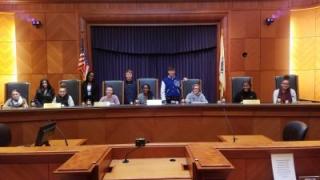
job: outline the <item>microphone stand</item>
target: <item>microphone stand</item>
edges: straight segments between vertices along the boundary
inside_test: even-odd
[[[223,106],[224,117],[226,124],[228,128],[231,132],[233,140],[233,143],[237,142],[236,141],[235,131],[234,130],[232,125],[231,124],[230,120],[227,115],[225,103]]]
[[[60,129],[57,123],[56,122],[56,126],[55,126],[59,133],[61,135],[65,142],[65,145],[68,146],[68,142],[66,137],[62,130]],[[47,121],[51,122],[53,121],[49,120]]]

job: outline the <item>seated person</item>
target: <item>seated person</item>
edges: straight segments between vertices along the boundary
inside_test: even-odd
[[[198,84],[194,84],[192,87],[192,92],[189,93],[186,97],[186,103],[208,103],[207,99],[205,97],[201,91],[200,90],[200,85]]]
[[[250,80],[248,81],[244,81],[242,85],[242,90],[236,94],[236,95],[233,100],[233,103],[240,103],[244,100],[252,100],[257,99],[257,96],[255,92],[251,90],[251,82]]]
[[[151,99],[155,99],[154,98],[152,91],[150,90],[151,88],[149,84],[145,84],[142,86],[142,90],[143,92],[138,95],[138,98],[137,98],[140,104],[146,104],[147,100]]]
[[[290,88],[290,84],[289,77],[287,74],[286,76],[284,76],[279,89],[274,90],[273,95],[273,103],[276,104],[283,104],[296,103],[297,101],[297,97],[296,92],[294,89]]]
[[[54,90],[51,86],[48,80],[46,79],[42,79],[40,82],[39,88],[37,89],[35,97],[33,101],[32,106],[42,107],[44,103],[51,103],[55,95]]]
[[[8,99],[3,106],[3,108],[28,108],[28,104],[25,98],[22,97],[20,93],[17,89],[13,89],[11,92],[11,98]]]
[[[106,96],[101,97],[100,102],[110,102],[110,104],[120,104],[120,102],[117,96],[113,94],[113,87],[109,86],[108,86],[105,91],[106,95]]]
[[[63,86],[60,86],[58,93],[58,95],[53,99],[52,103],[61,103],[61,105],[67,107],[71,107],[75,106],[73,99],[67,92],[67,88]]]

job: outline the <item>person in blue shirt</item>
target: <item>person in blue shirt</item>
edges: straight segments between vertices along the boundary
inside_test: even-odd
[[[131,104],[136,101],[137,95],[137,86],[136,81],[133,80],[133,71],[131,69],[127,69],[125,75],[124,92],[124,104]]]
[[[168,76],[163,79],[161,83],[161,100],[164,101],[169,104],[173,102],[171,101],[180,102],[181,98],[181,80],[176,76],[176,72],[174,67],[169,67],[168,70]]]

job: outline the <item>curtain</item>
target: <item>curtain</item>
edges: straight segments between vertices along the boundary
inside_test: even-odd
[[[203,88],[203,92],[210,102],[215,102],[217,89],[216,84],[217,75],[216,68],[216,49],[217,39],[216,26],[212,25],[196,25],[192,26],[102,26],[93,26],[91,30],[93,54],[93,69],[96,75],[96,79],[99,84],[104,80],[109,80],[124,79],[125,70],[129,68],[133,70],[135,78],[146,78],[146,77],[162,79],[167,75],[167,69],[169,65],[175,67],[178,77],[197,78],[202,79]]]

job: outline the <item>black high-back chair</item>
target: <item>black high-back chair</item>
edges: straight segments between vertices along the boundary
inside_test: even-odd
[[[192,86],[195,84],[199,84],[200,86],[200,90],[202,90],[202,83],[200,79],[189,79],[185,80],[182,80],[182,81],[181,85],[182,84],[181,88],[182,94],[182,98],[185,99],[188,94],[188,93],[192,92]]]
[[[308,126],[303,122],[299,121],[292,121],[288,123],[287,124],[283,131],[283,140],[286,141],[300,141],[304,140],[308,130]]]
[[[113,93],[118,96],[118,98],[120,102],[120,104],[124,104],[124,81],[118,80],[110,80],[106,81],[103,81],[102,84],[102,96],[105,96],[106,94],[105,92],[107,87],[110,86],[113,88]]]
[[[76,106],[79,106],[81,103],[81,81],[79,80],[62,80],[58,83],[60,83],[60,87],[62,85],[66,87],[67,91],[68,94],[71,95]]]
[[[142,91],[142,86],[145,84],[149,84],[149,85],[154,96],[154,98],[159,99],[159,80],[155,78],[139,78],[137,81],[137,92],[139,95]]]
[[[10,129],[6,124],[0,123],[0,147],[5,147],[10,145],[11,143],[11,131]]]
[[[28,82],[10,82],[5,84],[5,101],[8,100],[11,96],[11,94],[12,90],[17,89],[20,93],[22,97],[26,99],[29,104],[29,95],[30,83]]]
[[[243,76],[241,77],[232,77],[232,100],[234,99],[237,94],[237,93],[241,91],[243,87],[243,82],[246,81],[250,81],[252,85],[252,77],[248,76]]]
[[[290,87],[295,90],[297,95],[297,99],[299,99],[298,96],[299,98],[298,83],[298,76],[296,75],[291,74],[293,75],[289,75],[288,74],[289,78]],[[283,76],[276,76],[275,79],[275,83],[276,89],[279,89],[282,81],[283,81]]]

